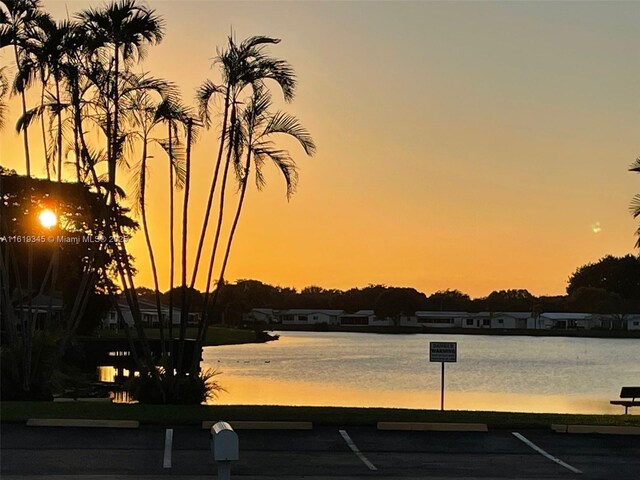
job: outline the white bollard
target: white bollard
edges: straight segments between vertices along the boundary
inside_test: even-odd
[[[215,424],[211,428],[211,448],[214,459],[218,465],[218,480],[231,480],[230,469],[231,461],[237,461],[239,458],[239,446],[238,437],[236,433],[228,423],[220,421]]]

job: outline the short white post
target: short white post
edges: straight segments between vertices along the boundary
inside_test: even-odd
[[[231,461],[235,461],[239,459],[239,445],[237,435],[228,422],[218,422],[211,427],[211,448],[214,459],[218,466],[218,474],[217,478],[220,480],[230,480],[231,476],[230,471]]]

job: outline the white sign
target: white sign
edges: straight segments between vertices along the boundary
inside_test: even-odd
[[[457,362],[457,342],[430,342],[430,362]]]

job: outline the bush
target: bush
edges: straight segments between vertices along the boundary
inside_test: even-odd
[[[59,339],[57,335],[47,332],[36,332],[33,339],[33,348],[31,356],[31,369],[25,382],[25,361],[26,357],[25,346],[22,341],[12,345],[5,344],[0,347],[0,399],[4,401],[17,400],[51,400],[54,391],[58,389],[61,378],[60,370],[54,367],[52,360],[56,354],[57,346]]]
[[[220,372],[210,369],[202,372],[197,377],[179,377],[167,375],[166,371],[161,371],[159,384],[151,375],[143,375],[131,378],[126,385],[133,399],[145,404],[199,404],[217,398],[218,392],[225,390],[214,379]]]

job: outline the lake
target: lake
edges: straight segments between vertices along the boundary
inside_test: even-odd
[[[615,339],[427,334],[399,335],[322,332],[278,332],[280,340],[268,343],[204,348],[202,368],[213,368],[221,372],[216,378],[225,389],[213,403],[223,404],[394,407],[439,409],[441,364],[428,362],[429,341],[458,341],[458,362],[446,365],[445,409],[452,409],[534,412],[580,413],[622,413],[623,407],[609,405],[609,401],[618,397],[622,385],[640,385],[640,341],[636,339]]]

